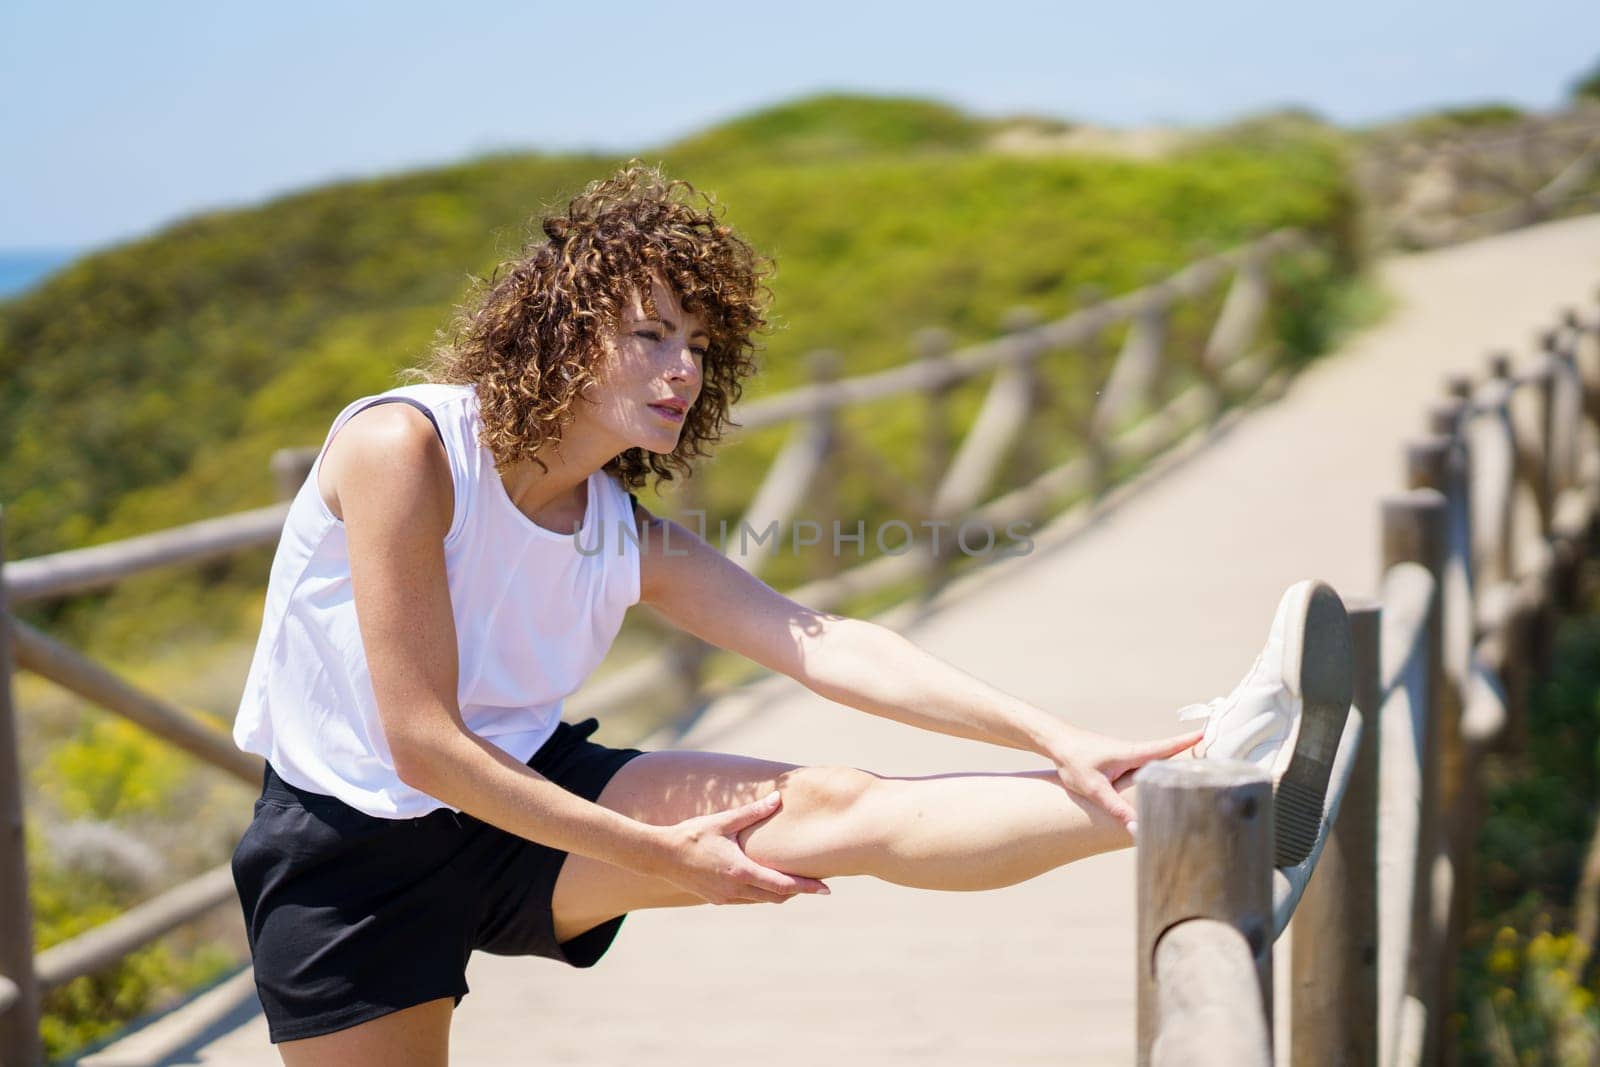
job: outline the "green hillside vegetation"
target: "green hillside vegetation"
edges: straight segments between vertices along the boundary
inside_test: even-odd
[[[529,219],[620,161],[594,157],[518,155],[304,192],[255,209],[197,216],[150,238],[87,258],[0,312],[0,482],[12,558],[97,542],[270,500],[266,460],[274,448],[317,442],[338,408],[358,394],[391,386],[395,370],[422,357],[468,280],[516,249]],[[787,387],[800,378],[799,353],[824,345],[846,352],[848,374],[902,361],[911,331],[938,322],[967,338],[991,333],[1004,309],[1020,301],[1060,313],[1086,283],[1114,293],[1181,265],[1200,249],[1228,246],[1282,224],[1327,233],[1344,254],[1353,206],[1336,143],[1307,136],[1275,144],[1219,138],[1169,162],[999,157],[981,151],[982,124],[936,105],[827,96],[749,116],[664,149],[655,158],[729,205],[729,218],[777,260],[778,328],[751,396]]]
[[[1491,102],[1438,110],[1374,127],[1370,132],[1425,142],[1458,135],[1499,128],[1516,127],[1527,119],[1527,113],[1514,105]]]
[[[1571,88],[1570,96],[1574,102],[1591,101],[1600,101],[1600,61],[1596,61],[1593,65],[1576,79]]]
[[[900,99],[827,94],[784,103],[739,117],[677,142],[666,150],[679,168],[734,167],[751,163],[766,169],[778,164],[807,164],[827,161],[862,160],[892,156],[924,156],[978,150],[995,123],[969,116],[951,107],[922,99]]]

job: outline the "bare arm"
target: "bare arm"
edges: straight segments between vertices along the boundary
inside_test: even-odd
[[[989,685],[929,653],[892,630],[873,623],[804,607],[752,576],[682,525],[653,516],[640,506],[644,552],[641,599],[677,627],[792,678],[825,698],[886,718],[929,730],[1048,755],[1051,744],[1072,730],[1063,720]]]
[[[327,451],[328,481],[346,528],[356,611],[382,727],[402,781],[509,832],[566,851],[668,879],[714,901],[775,900],[801,889],[819,890],[821,884],[759,867],[721,835],[732,813],[720,813],[666,827],[639,822],[569,792],[468,730],[459,711],[457,642],[442,543],[451,522],[453,504],[447,458],[424,417],[405,405],[385,405],[352,417]],[[777,800],[771,798],[736,810],[744,826],[776,811]]]
[[[807,608],[773,590],[679,524],[653,517],[640,507],[643,559],[641,598],[678,627],[790,677],[832,701],[928,730],[1034,752],[1053,761],[1066,788],[1089,798],[1133,831],[1136,812],[1116,791],[1116,782],[1148,761],[1173,756],[1198,742],[1200,732],[1153,741],[1131,742],[1085,730],[999,690],[924,651],[896,632],[872,623]]]

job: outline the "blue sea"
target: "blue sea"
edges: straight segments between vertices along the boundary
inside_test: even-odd
[[[0,249],[0,300],[17,295],[31,288],[49,275],[75,258],[77,253],[73,250],[27,249],[8,250]]]

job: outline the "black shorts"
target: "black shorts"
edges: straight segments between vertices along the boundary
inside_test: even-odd
[[[429,1000],[451,996],[457,1005],[468,991],[464,972],[473,949],[500,955],[541,955],[579,967],[591,967],[608,950],[623,920],[620,916],[563,943],[555,940],[551,907],[553,889],[566,853],[530,841],[465,814],[442,808],[413,819],[374,818],[333,797],[304,790],[283,781],[268,764],[253,820],[233,852],[232,871],[243,909],[257,987],[273,1043],[330,1033]],[[641,750],[608,748],[587,740],[599,723],[592,718],[576,725],[563,723],[526,765],[577,795],[595,801],[611,777]]]

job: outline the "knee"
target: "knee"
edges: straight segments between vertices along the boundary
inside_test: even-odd
[[[872,821],[870,799],[886,782],[865,771],[843,766],[797,767],[778,776],[775,783],[782,799],[780,810],[770,818],[739,831],[738,842],[757,861],[787,872],[815,877],[859,873],[863,870],[860,852],[872,843],[862,828]]]
[[[777,784],[782,800],[782,812],[792,815],[837,815],[856,809],[881,781],[877,776],[857,768],[845,766],[807,766],[786,772],[778,778]]]

